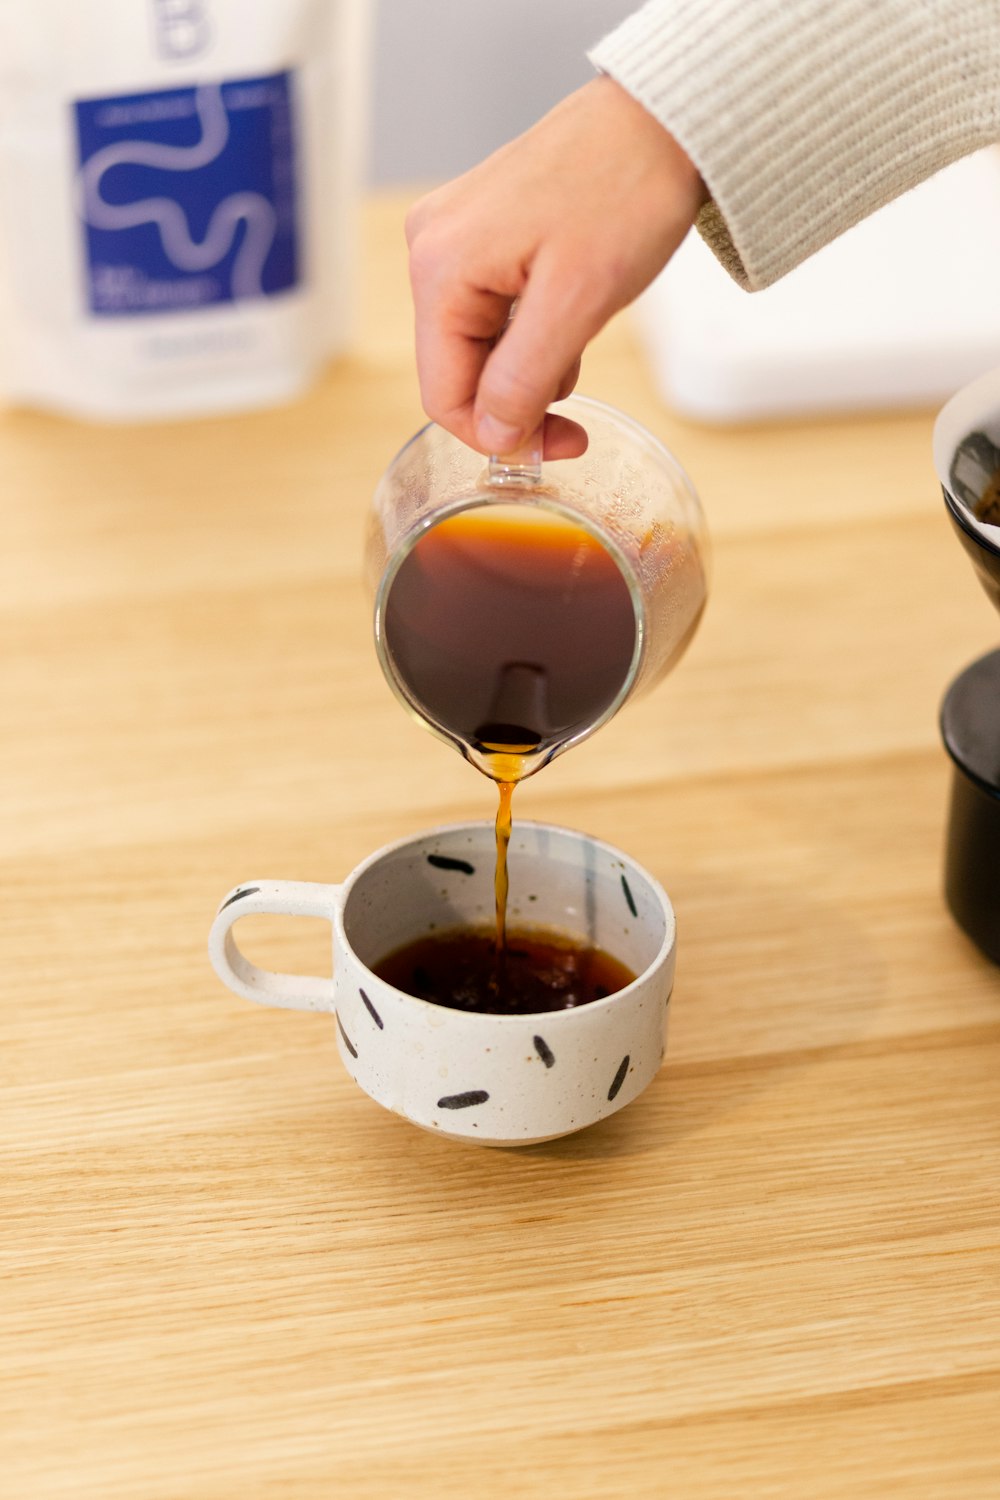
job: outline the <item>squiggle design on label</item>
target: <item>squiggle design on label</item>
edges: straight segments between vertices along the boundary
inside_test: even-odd
[[[190,147],[138,140],[116,142],[95,152],[82,167],[78,178],[81,216],[94,228],[110,230],[129,229],[148,223],[157,224],[164,254],[173,266],[184,272],[202,272],[218,264],[230,250],[241,221],[247,229],[234,261],[230,285],[234,298],[263,296],[262,271],[275,236],[276,218],[272,205],[260,193],[236,192],[219,202],[211,217],[203,241],[193,240],[185,213],[178,203],[167,197],[151,197],[129,204],[109,204],[101,195],[101,180],[116,165],[146,166],[172,172],[193,172],[217,159],[229,139],[229,120],[219,85],[197,87],[195,101],[202,131],[201,140]]]

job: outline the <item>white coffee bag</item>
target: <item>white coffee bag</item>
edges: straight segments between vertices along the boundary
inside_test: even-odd
[[[354,250],[366,74],[367,0],[103,0],[96,6],[69,0],[0,0],[0,391],[7,401],[103,419],[174,417],[267,404],[298,393],[348,337],[355,279]]]

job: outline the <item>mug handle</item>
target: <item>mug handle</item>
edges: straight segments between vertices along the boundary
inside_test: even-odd
[[[244,883],[232,890],[222,903],[210,929],[208,946],[210,960],[219,978],[234,992],[252,1001],[277,1007],[313,1011],[333,1011],[334,983],[332,978],[282,973],[262,969],[248,960],[239,949],[232,931],[235,922],[244,916],[262,914],[319,917],[332,922],[340,899],[341,886],[297,881],[260,881]]]

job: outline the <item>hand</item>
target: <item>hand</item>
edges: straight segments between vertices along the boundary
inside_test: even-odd
[[[418,201],[406,223],[416,321],[416,357],[423,404],[429,417],[484,454],[512,452],[544,424],[545,457],[575,457],[586,448],[586,435],[576,423],[544,412],[575,387],[584,347],[616,311],[628,304],[652,281],[684,238],[707,194],[699,174],[675,140],[646,109],[609,77],[599,76],[570,96],[532,128],[466,174]],[[514,298],[519,299],[515,317],[503,333]]]

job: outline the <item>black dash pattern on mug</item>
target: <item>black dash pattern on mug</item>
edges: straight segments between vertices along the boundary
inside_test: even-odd
[[[372,1017],[379,1030],[384,1030],[384,1024],[379,1014],[366,993],[363,988],[359,988],[360,997],[366,1008]]]
[[[622,887],[629,910],[634,918],[638,918],[638,912],[634,898],[624,872],[620,877]]]
[[[609,1101],[613,1101],[619,1092],[623,1084],[629,1068],[630,1060],[630,1055],[626,1054],[622,1060],[615,1075],[607,1096]]]
[[[471,875],[475,874],[475,866],[466,860],[454,857],[436,854],[428,854],[426,858],[428,863],[435,868],[450,871]]]
[[[357,1058],[358,1054],[357,1050],[351,1041],[344,1028],[338,1011],[336,1015],[337,1024],[340,1034],[346,1046],[352,1057]]]
[[[259,892],[260,887],[249,887],[238,889],[229,896],[219,909],[220,913],[233,903],[245,897]]]
[[[551,1068],[555,1062],[555,1056],[550,1047],[540,1035],[534,1035],[533,1040],[535,1050],[547,1069]]]
[[[442,1097],[437,1102],[438,1108],[453,1110],[464,1109],[480,1105],[486,1102],[490,1097],[488,1092],[484,1090],[469,1090],[456,1094]]]

